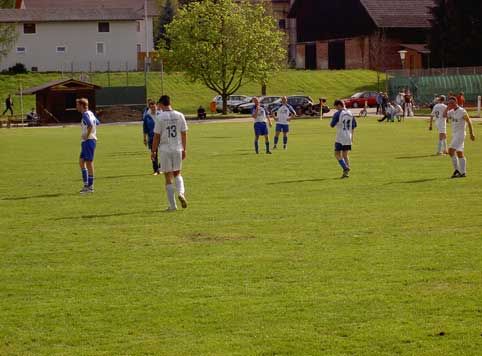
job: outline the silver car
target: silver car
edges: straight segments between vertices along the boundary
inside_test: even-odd
[[[227,107],[229,112],[233,112],[239,105],[249,102],[252,98],[247,96],[241,95],[232,95],[228,97],[227,103]],[[223,107],[222,96],[218,95],[213,100],[216,104],[216,111],[221,114]]]

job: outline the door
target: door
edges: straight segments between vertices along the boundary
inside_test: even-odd
[[[329,69],[334,69],[336,70],[345,69],[345,43],[344,39],[339,41],[330,41],[328,47],[328,51]]]
[[[313,70],[317,69],[316,47],[316,43],[305,44],[305,69]]]

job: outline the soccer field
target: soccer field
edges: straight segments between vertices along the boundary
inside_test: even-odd
[[[99,126],[96,164],[95,194],[80,197],[81,179],[78,164],[80,127],[0,130],[1,171],[0,176],[0,355],[473,355],[480,355],[482,344],[482,143],[466,141],[468,179],[448,180],[452,172],[450,158],[432,156],[436,148],[436,132],[429,132],[425,121],[385,124],[370,119],[360,122],[355,135],[351,178],[340,181],[341,171],[332,154],[334,134],[327,121],[303,120],[293,122],[288,151],[276,150],[272,156],[252,154],[252,123],[191,124],[184,173],[190,208],[174,213],[163,213],[166,203],[162,178],[150,175],[149,154],[142,145],[141,126]],[[478,138],[482,136],[482,124],[474,123]]]

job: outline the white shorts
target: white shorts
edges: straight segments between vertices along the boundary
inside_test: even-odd
[[[447,134],[447,126],[445,125],[437,125],[438,132],[441,134]]]
[[[160,151],[159,153],[160,171],[164,173],[171,172],[180,171],[182,167],[182,152],[180,151],[172,151],[168,152]]]
[[[465,134],[459,134],[454,136],[453,135],[452,140],[450,146],[450,148],[454,149],[459,152],[463,152],[464,150],[464,148]]]

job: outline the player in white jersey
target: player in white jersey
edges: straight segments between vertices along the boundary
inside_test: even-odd
[[[453,166],[455,170],[451,178],[466,178],[466,159],[464,153],[464,144],[467,126],[468,126],[471,140],[474,141],[475,137],[472,122],[466,110],[458,105],[456,97],[449,97],[447,118],[452,122],[452,139],[449,150],[449,154],[452,160]]]
[[[94,157],[97,139],[96,132],[96,128],[99,122],[93,113],[89,109],[89,104],[88,99],[84,98],[76,99],[76,109],[82,114],[81,127],[81,150],[79,162],[84,186],[80,192],[81,194],[92,193],[94,192]]]
[[[435,124],[437,128],[439,133],[439,137],[437,154],[439,155],[448,154],[447,139],[447,119],[446,115],[447,111],[447,105],[445,105],[446,98],[443,94],[442,96],[438,97],[437,103],[434,107],[430,117],[430,121],[429,130],[432,131],[434,118],[435,118]]]
[[[170,97],[163,95],[159,101],[162,111],[157,117],[154,132],[154,137],[151,154],[153,160],[156,156],[158,150],[160,159],[160,170],[164,173],[165,177],[167,198],[169,205],[166,211],[173,211],[177,210],[175,195],[175,191],[177,190],[179,200],[183,208],[187,208],[187,201],[185,197],[185,190],[183,178],[181,174],[182,162],[186,157],[187,135],[187,124],[183,114],[172,109]]]
[[[288,138],[289,128],[289,124],[291,120],[296,114],[296,113],[292,106],[288,104],[287,98],[285,95],[282,99],[282,105],[277,109],[275,113],[276,129],[274,140],[274,149],[277,149],[277,147],[279,140],[280,133],[283,132],[283,148],[287,149]]]
[[[330,125],[334,129],[336,126],[335,157],[343,170],[343,174],[341,178],[348,178],[350,170],[349,152],[351,151],[353,141],[354,129],[358,126],[355,118],[351,112],[345,108],[344,102],[340,100],[335,100],[334,107],[338,110],[334,115]]]
[[[256,154],[260,153],[259,152],[259,145],[258,141],[260,136],[264,136],[265,138],[266,154],[271,154],[269,147],[269,140],[268,123],[271,128],[272,124],[268,113],[266,109],[261,106],[258,98],[254,97],[253,101],[255,105],[252,112],[252,116],[254,120],[254,126],[255,140],[254,145]]]

